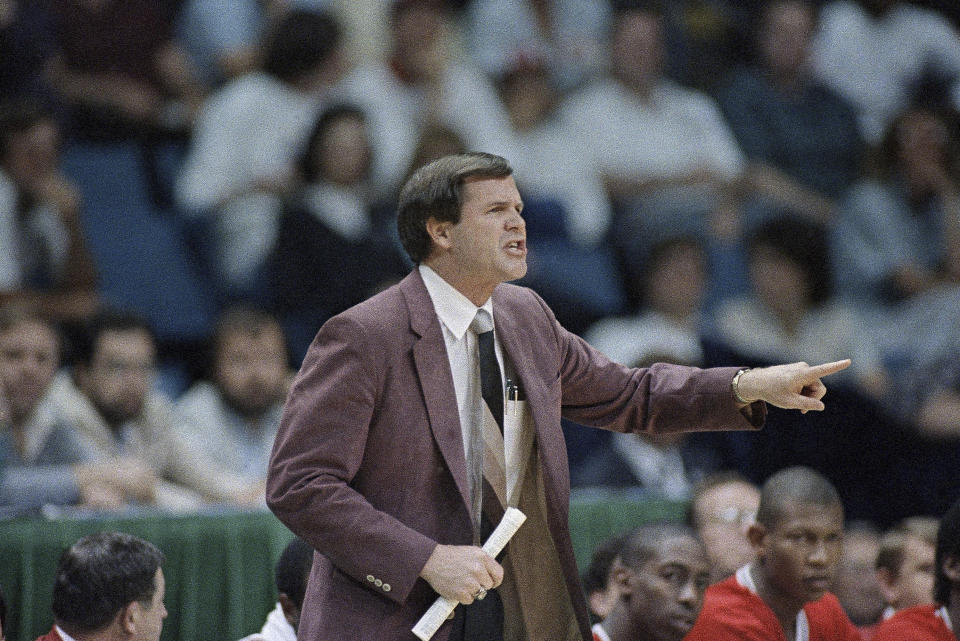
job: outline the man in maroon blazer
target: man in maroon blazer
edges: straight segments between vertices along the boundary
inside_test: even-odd
[[[270,461],[266,501],[279,518],[317,550],[301,615],[300,640],[414,640],[411,629],[438,594],[460,602],[453,620],[440,627],[435,639],[497,639],[590,640],[591,634],[568,529],[569,485],[567,457],[560,427],[561,414],[583,424],[621,431],[654,431],[749,429],[762,425],[766,402],[803,411],[823,409],[821,377],[848,366],[848,360],[814,367],[802,363],[742,371],[735,368],[704,370],[661,364],[633,370],[612,362],[560,326],[545,303],[532,290],[502,283],[525,275],[527,250],[521,199],[505,159],[474,152],[441,158],[415,172],[400,194],[398,226],[402,243],[418,267],[399,284],[331,319],[320,329],[291,390]],[[501,477],[495,492],[503,505],[518,506],[529,517],[509,545],[501,565],[478,547],[477,507],[471,500],[477,466],[470,424],[483,426],[483,456],[498,456]],[[512,393],[500,418],[488,410],[478,413],[477,349],[484,333],[473,325],[478,309],[492,315],[498,367],[526,396]],[[491,419],[501,426],[488,440]]]

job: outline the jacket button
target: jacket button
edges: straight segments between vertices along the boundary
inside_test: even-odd
[[[383,583],[382,586],[383,591],[388,592],[392,589],[391,588],[390,584],[386,583]]]
[[[375,581],[375,577],[372,575],[367,575],[366,580],[371,583]]]
[[[377,587],[381,587],[383,584],[382,580],[378,579],[377,578],[374,582],[375,586]]]

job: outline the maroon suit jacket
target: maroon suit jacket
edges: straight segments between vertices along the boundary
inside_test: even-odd
[[[453,381],[440,324],[418,269],[399,284],[329,320],[319,331],[292,386],[272,453],[267,480],[267,504],[287,526],[317,549],[299,624],[300,640],[413,640],[411,628],[437,596],[418,575],[437,543],[467,545],[472,542],[467,473]],[[568,528],[569,476],[566,449],[560,425],[561,414],[583,424],[623,431],[651,431],[746,429],[753,427],[736,407],[729,387],[736,368],[705,370],[666,365],[631,370],[612,362],[560,326],[543,300],[529,289],[503,283],[493,294],[496,333],[526,394],[533,421],[548,510],[548,523],[585,641],[591,638],[587,609],[581,590]],[[450,630],[445,624],[434,639],[445,641]],[[757,403],[752,414],[762,423],[763,405]]]

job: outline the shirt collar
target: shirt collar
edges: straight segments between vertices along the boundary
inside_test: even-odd
[[[494,319],[492,297],[479,308],[465,296],[446,281],[430,267],[422,263],[418,267],[439,319],[458,341],[462,339],[479,309],[485,309]]]
[[[54,625],[55,630],[62,640],[63,641],[76,641],[72,637],[65,632],[60,626]]]

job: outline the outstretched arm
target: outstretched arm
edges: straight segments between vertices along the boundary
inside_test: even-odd
[[[827,389],[820,379],[847,368],[851,362],[848,358],[843,360],[812,366],[802,362],[746,370],[739,376],[734,391],[742,405],[757,401],[763,401],[784,409],[797,409],[804,413],[811,410],[822,411],[825,406],[821,400],[826,393]]]

